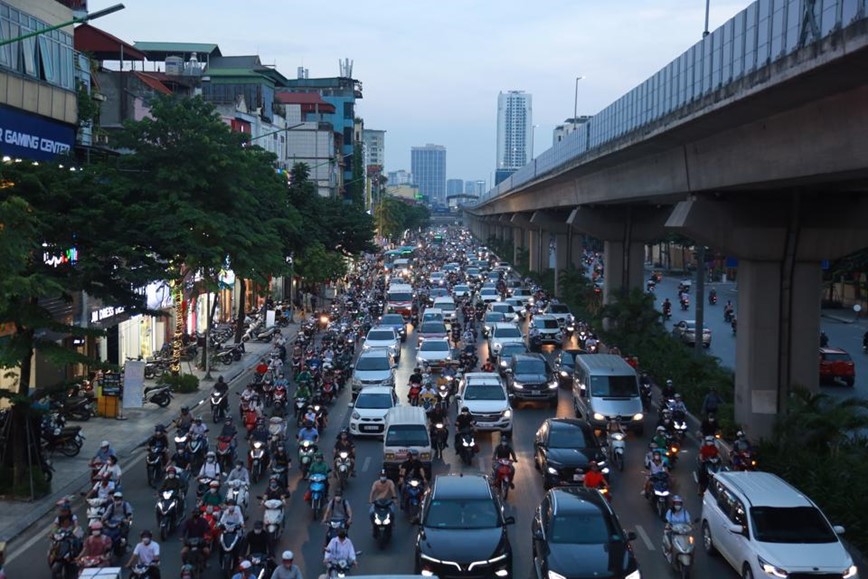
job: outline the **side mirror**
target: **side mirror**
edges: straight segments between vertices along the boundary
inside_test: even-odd
[[[516,521],[514,516],[509,516],[505,518],[504,523],[507,525],[515,524]]]
[[[742,525],[734,524],[730,524],[727,528],[731,533],[736,534],[743,534],[744,530],[743,526]]]
[[[544,540],[544,534],[542,530],[540,529],[534,529],[533,534],[533,538],[539,540]]]
[[[626,539],[628,542],[636,540],[637,536],[635,532],[633,531],[627,531],[626,534]]]
[[[845,534],[845,527],[844,527],[840,525],[836,525],[832,527],[834,531],[837,535],[841,535]]]
[[[350,408],[353,408],[354,406],[354,402],[352,401],[350,402],[349,402],[347,406]]]

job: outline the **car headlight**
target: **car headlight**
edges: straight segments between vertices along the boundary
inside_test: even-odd
[[[512,414],[511,409],[507,409],[502,413],[502,417],[505,418],[511,418]]]
[[[785,579],[788,575],[787,571],[777,567],[765,561],[760,557],[758,557],[758,562],[764,573],[765,573],[769,576],[774,577]]]
[[[560,370],[559,373],[561,377],[568,377],[568,373],[566,371],[562,370]]]
[[[639,421],[643,420],[644,416],[643,413],[638,413],[633,416],[633,420],[635,421]]]
[[[513,382],[513,386],[514,388],[519,390],[523,389],[524,385],[518,382]]]
[[[361,418],[359,413],[355,411],[354,411],[351,416],[353,420],[358,420]]]
[[[641,574],[639,570],[637,570],[627,575],[626,579],[641,579]]]
[[[593,419],[596,421],[603,421],[605,420],[605,416],[599,413],[594,413],[593,415]]]
[[[566,579],[566,577],[556,572],[549,570],[548,573],[548,579]]]
[[[549,389],[554,389],[558,388],[558,384],[557,380],[551,380],[548,384]]]
[[[843,579],[850,579],[856,576],[858,572],[858,569],[856,565],[851,565],[848,569],[844,571],[842,575]]]
[[[548,468],[547,466],[547,471],[549,474],[556,475],[558,474],[558,470],[556,468],[549,466]]]
[[[500,569],[495,572],[496,577],[507,577],[509,573],[510,572],[506,569]]]

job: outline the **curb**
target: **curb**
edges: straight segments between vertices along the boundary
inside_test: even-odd
[[[32,502],[33,508],[25,516],[18,518],[16,522],[2,539],[7,543],[7,554],[11,552],[10,546],[14,546],[14,540],[25,532],[44,516],[53,510],[57,502],[64,497],[73,496],[75,500],[79,499],[78,493],[85,487],[90,485],[90,472],[86,471],[52,494]],[[227,381],[231,389],[235,381],[256,364],[259,359],[259,355],[249,357],[249,363],[243,363],[242,368]],[[149,437],[118,450],[118,455],[130,456],[136,449],[145,445]],[[285,328],[287,343],[291,341],[292,337],[297,333],[297,329]],[[189,405],[193,408],[203,405],[207,401],[207,397]],[[46,500],[46,508],[40,508],[39,503]],[[192,397],[200,392],[188,394]]]

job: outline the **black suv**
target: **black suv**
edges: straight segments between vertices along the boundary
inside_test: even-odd
[[[604,577],[615,579],[628,579],[639,577],[638,564],[630,544],[635,538],[635,533],[624,531],[607,500],[597,490],[582,488],[562,488],[548,491],[537,510],[532,525],[532,549],[535,567],[540,577],[562,577],[566,579],[582,579]]]
[[[415,569],[416,574],[431,574],[443,579],[450,578],[478,577],[495,579],[512,577],[512,552],[506,526],[515,522],[514,517],[504,517],[501,502],[493,493],[488,479],[480,475],[438,475],[425,497],[422,507],[416,544]]]
[[[538,401],[547,401],[555,408],[558,403],[558,382],[555,378],[551,366],[542,354],[535,353],[533,354],[517,354],[513,356],[508,367],[505,372],[510,396],[512,400]]]

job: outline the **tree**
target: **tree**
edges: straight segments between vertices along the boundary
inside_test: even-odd
[[[307,246],[296,260],[296,272],[307,281],[314,284],[322,284],[345,275],[347,268],[346,258],[336,252],[327,250],[318,240]]]
[[[0,452],[0,485],[17,493],[26,492],[30,478],[41,481],[41,471],[29,467],[40,464],[38,418],[31,408],[32,359],[36,351],[58,365],[95,362],[46,338],[46,333],[79,336],[102,333],[75,326],[55,318],[46,306],[51,301],[72,302],[82,291],[92,298],[135,312],[145,312],[145,303],[137,289],[145,286],[162,268],[144,248],[134,246],[128,239],[129,207],[116,188],[110,186],[97,170],[72,171],[57,164],[18,162],[0,166],[0,300],[0,319],[12,334],[0,341],[0,367],[15,379],[15,388],[0,391],[0,396],[11,399],[12,406]]]
[[[352,176],[350,182],[345,184],[348,194],[351,206],[358,211],[365,211],[365,174],[366,168],[364,164],[363,149],[362,144],[357,142],[354,145],[352,156]]]

